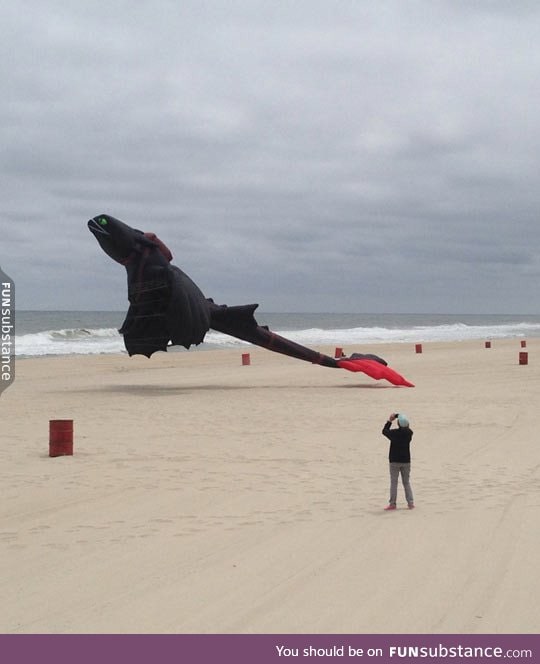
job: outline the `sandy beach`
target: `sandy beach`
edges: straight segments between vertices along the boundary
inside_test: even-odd
[[[528,341],[529,365],[518,365],[519,339],[505,339],[485,350],[483,342],[424,344],[420,355],[408,343],[361,348],[384,356],[391,366],[417,385],[400,389],[360,374],[319,367],[250,347],[251,366],[242,366],[239,350],[159,354],[150,359],[124,355],[42,358],[17,361],[15,382],[2,395],[0,543],[4,563],[0,586],[0,631],[4,633],[530,633],[538,631],[540,580],[536,567],[540,542],[540,463],[537,416],[540,397],[540,340]],[[407,412],[414,432],[411,478],[417,509],[407,510],[401,486],[395,513],[382,510],[388,499],[388,442],[380,433],[388,413]],[[48,457],[48,420],[60,418],[74,420],[74,456]]]

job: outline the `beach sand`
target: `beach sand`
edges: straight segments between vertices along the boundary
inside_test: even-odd
[[[423,354],[415,354],[413,345],[380,345],[360,349],[382,355],[417,387],[400,389],[358,374],[316,366],[250,347],[251,366],[241,366],[241,350],[159,354],[150,359],[125,355],[19,359],[15,383],[2,394],[0,537],[3,566],[0,589],[0,632],[15,633],[534,633],[540,624],[538,558],[540,543],[540,462],[537,417],[540,398],[540,340],[528,341],[529,365],[518,365],[519,339],[494,341],[490,350],[481,342],[423,344]],[[388,442],[380,433],[387,416],[395,410],[407,413],[414,431],[411,480],[417,507],[408,511],[400,485],[396,512],[383,511],[388,499]],[[49,458],[48,421],[59,418],[74,419],[74,456]]]

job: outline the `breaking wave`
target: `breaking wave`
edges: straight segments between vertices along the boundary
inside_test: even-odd
[[[350,346],[366,344],[462,341],[480,339],[492,339],[512,337],[540,337],[540,323],[517,322],[504,324],[474,325],[460,323],[437,325],[416,325],[404,327],[394,327],[374,326],[343,328],[306,327],[305,329],[274,329],[277,333],[303,345],[310,346],[329,346],[333,345]],[[17,356],[24,357],[79,354],[83,355],[120,353],[125,352],[123,338],[115,328],[67,328],[22,334],[15,337],[15,350]],[[230,348],[247,345],[247,343],[217,332],[209,331],[199,349]]]
[[[123,338],[115,328],[90,329],[82,328],[62,329],[23,334],[15,337],[15,345],[16,355],[25,357],[51,355],[92,354],[101,354],[118,353],[124,351]]]

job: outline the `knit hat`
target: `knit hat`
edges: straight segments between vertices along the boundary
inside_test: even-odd
[[[398,425],[403,428],[405,428],[409,427],[409,421],[406,415],[402,414],[398,414]]]

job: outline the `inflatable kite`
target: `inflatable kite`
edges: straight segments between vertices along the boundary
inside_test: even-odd
[[[181,345],[187,349],[202,342],[208,330],[212,329],[273,351],[323,366],[363,372],[375,379],[385,379],[395,385],[413,386],[410,382],[391,369],[383,359],[375,355],[354,355],[349,358],[335,359],[293,342],[258,324],[254,316],[258,304],[236,306],[218,305],[211,299],[206,298],[198,287],[182,270],[171,264],[172,254],[165,244],[153,233],[145,233],[103,213],[90,220],[87,225],[105,253],[114,260],[125,266],[127,271],[129,307],[125,321],[119,331],[123,336],[126,349],[130,356],[140,354],[149,357],[158,350],[166,351],[168,345]]]

